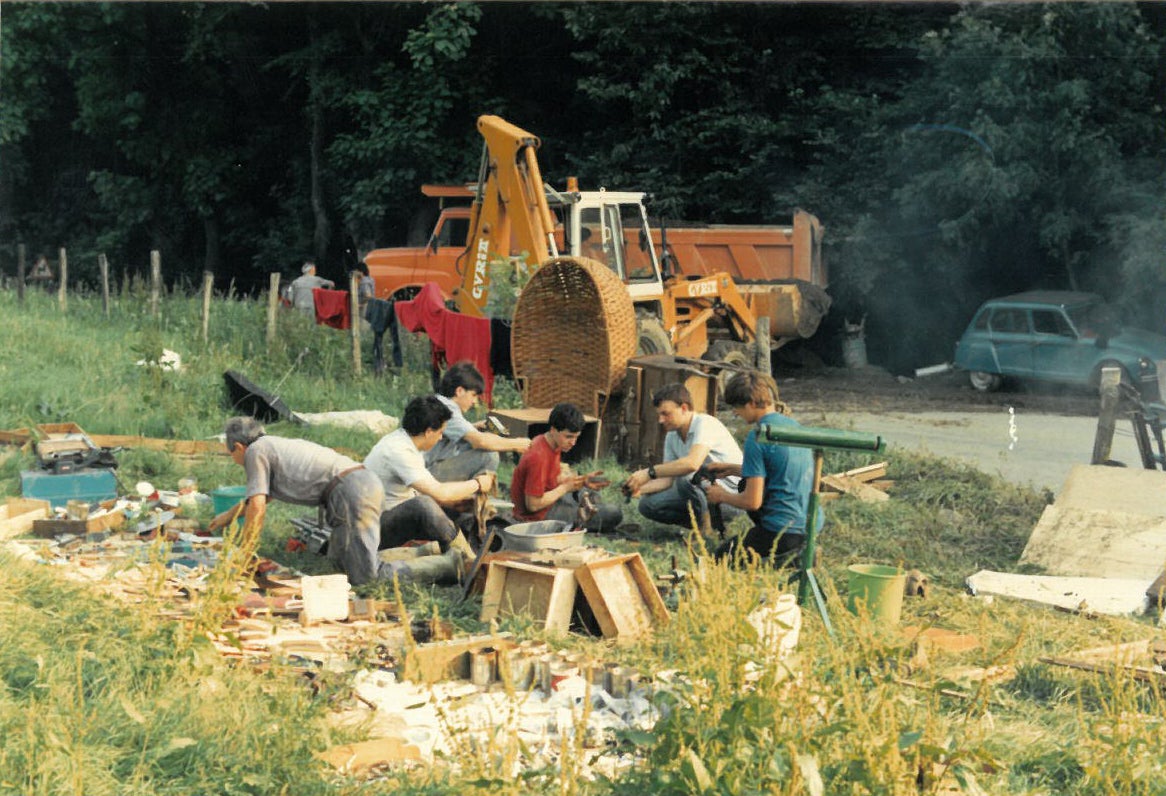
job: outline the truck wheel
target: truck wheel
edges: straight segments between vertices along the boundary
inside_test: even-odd
[[[969,371],[969,380],[973,388],[978,391],[985,392],[990,392],[994,391],[1000,387],[1002,380],[1000,375],[981,371]]]
[[[719,361],[748,369],[753,369],[753,358],[747,350],[737,348],[728,351],[723,357],[719,357]],[[717,379],[720,397],[724,397],[725,387],[730,379],[737,374],[739,370],[726,368],[718,372]]]
[[[745,356],[749,355],[748,345],[740,342],[724,340],[718,340],[711,343],[708,349],[702,358],[711,361],[729,361],[732,354],[739,353]]]
[[[673,354],[674,350],[670,337],[659,319],[650,315],[637,315],[637,321],[638,333],[636,355]]]

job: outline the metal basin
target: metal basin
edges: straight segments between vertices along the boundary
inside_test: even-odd
[[[581,545],[586,530],[570,531],[568,522],[545,520],[540,521],[514,524],[499,530],[504,543],[502,549],[518,551],[557,551]]]

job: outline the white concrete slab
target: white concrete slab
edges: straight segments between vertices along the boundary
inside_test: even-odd
[[[1153,580],[1041,576],[1027,575],[982,570],[967,578],[967,586],[976,596],[991,595],[1037,603],[1076,612],[1112,615],[1125,615],[1145,612],[1148,601],[1145,591]]]

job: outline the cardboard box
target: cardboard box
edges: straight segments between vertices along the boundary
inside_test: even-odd
[[[32,528],[34,521],[47,518],[50,512],[50,505],[48,500],[21,498],[8,498],[6,505],[0,507],[0,540],[4,540],[27,534]]]

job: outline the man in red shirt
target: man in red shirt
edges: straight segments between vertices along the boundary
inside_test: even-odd
[[[601,504],[596,490],[604,485],[601,471],[594,471],[584,475],[577,475],[561,464],[561,455],[574,447],[585,425],[583,414],[574,404],[560,403],[552,409],[549,419],[550,429],[533,440],[529,448],[522,456],[512,476],[511,493],[515,517],[525,522],[556,520],[574,524],[582,496],[587,493],[597,510],[584,526],[590,531],[611,532],[621,523],[623,513],[618,506]]]

